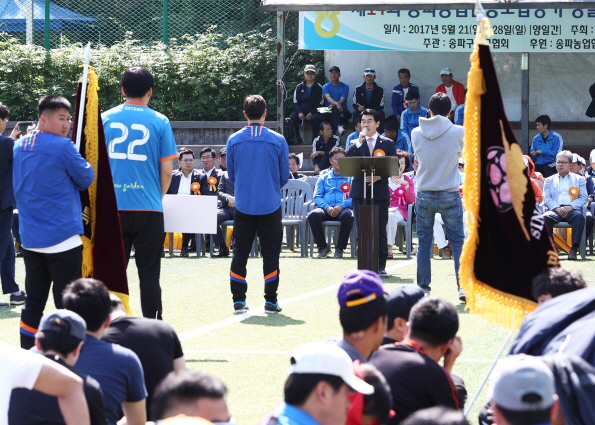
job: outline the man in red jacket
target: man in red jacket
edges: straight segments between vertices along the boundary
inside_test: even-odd
[[[436,88],[436,93],[441,92],[447,94],[451,101],[451,111],[454,111],[458,105],[465,103],[465,95],[464,91],[465,89],[463,85],[453,79],[452,71],[446,67],[440,71],[440,76],[443,84],[442,84]]]

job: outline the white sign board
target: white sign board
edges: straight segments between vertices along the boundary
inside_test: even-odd
[[[163,199],[164,219],[164,224],[165,232],[178,233],[216,234],[217,230],[217,196],[197,195],[166,195]]]

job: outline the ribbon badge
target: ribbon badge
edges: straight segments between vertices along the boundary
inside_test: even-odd
[[[200,188],[200,184],[196,182],[195,182],[191,184],[190,188],[192,192],[197,195],[201,195]]]
[[[573,186],[574,187],[570,187],[568,191],[570,195],[571,195],[573,200],[575,200],[579,194],[579,190],[578,188]]]
[[[376,149],[373,154],[373,156],[384,156],[386,155],[384,151],[380,149]]]
[[[216,178],[211,176],[207,180],[208,184],[210,185],[209,190],[210,191],[215,191],[217,190],[216,186],[217,184],[217,180]]]
[[[341,183],[340,189],[343,193],[343,200],[347,200],[348,199],[348,195],[350,191],[351,185],[348,183],[343,183],[342,185]]]

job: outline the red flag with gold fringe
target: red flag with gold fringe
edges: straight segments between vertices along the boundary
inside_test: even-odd
[[[550,266],[559,265],[558,253],[553,247],[542,217],[541,207],[536,203],[533,191],[522,156],[521,148],[515,137],[505,113],[498,83],[489,47],[484,35],[489,29],[489,21],[483,20],[471,59],[465,107],[465,144],[463,155],[465,160],[464,205],[468,215],[468,236],[463,247],[459,277],[461,285],[467,294],[467,304],[472,312],[480,314],[491,322],[514,328],[519,326],[526,315],[536,307],[531,291],[532,278]]]

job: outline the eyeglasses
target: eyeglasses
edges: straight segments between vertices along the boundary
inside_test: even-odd
[[[570,164],[570,162],[558,161],[555,163],[558,165]]]
[[[189,162],[194,162],[194,159],[182,159],[184,160],[180,160],[180,162],[186,162],[191,163]]]

